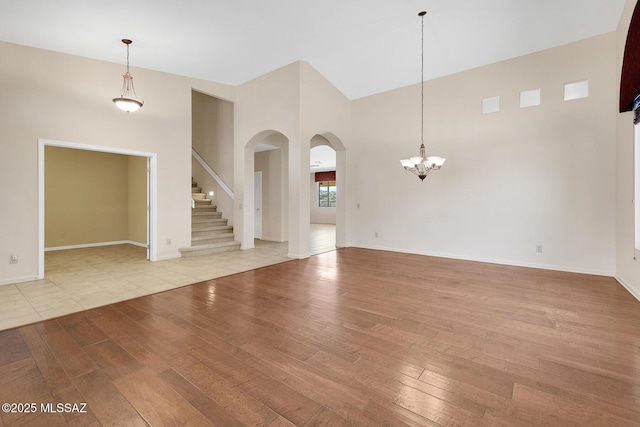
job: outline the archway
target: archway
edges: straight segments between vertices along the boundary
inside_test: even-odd
[[[310,142],[310,147],[313,148],[322,145],[327,145],[335,150],[336,160],[335,166],[336,198],[335,216],[336,236],[336,242],[335,246],[338,248],[348,246],[348,232],[347,209],[348,205],[347,200],[347,191],[348,185],[346,170],[346,148],[342,141],[334,134],[330,132],[321,132],[314,135]]]
[[[280,242],[288,242],[289,236],[288,225],[289,195],[289,139],[283,134],[277,131],[269,130],[258,133],[245,144],[244,151],[244,182],[242,199],[239,206],[241,213],[243,227],[241,235],[242,249],[249,249],[255,247],[256,229],[256,220],[260,217],[262,221],[260,239],[267,241]],[[255,172],[260,172],[262,176],[262,208],[255,206]],[[261,209],[260,216],[256,216],[256,209]]]

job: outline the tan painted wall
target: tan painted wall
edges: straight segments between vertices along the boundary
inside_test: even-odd
[[[128,240],[128,215],[129,211],[128,188],[128,156],[56,147],[45,147],[45,248]]]
[[[141,157],[66,148],[47,146],[45,150],[45,248],[127,241],[146,244],[147,238],[147,193],[146,158]]]
[[[617,241],[616,254],[616,277],[640,300],[640,253],[634,249],[634,205],[632,204],[634,187],[633,183],[634,179],[633,151],[634,139],[633,112],[617,114],[617,155],[616,159],[617,197],[616,232]],[[622,63],[627,34],[634,8],[637,0],[628,0],[626,5],[616,34],[617,42],[617,67],[616,71],[617,81],[616,93],[619,93],[619,86]]]
[[[38,269],[38,138],[157,154],[158,166],[157,224],[158,260],[179,256],[178,247],[190,245],[191,107],[191,90],[195,89],[234,101],[235,88],[230,86],[132,67],[137,93],[146,103],[137,113],[126,114],[116,108],[111,100],[120,91],[124,65],[99,61],[6,43],[0,43],[0,170],[0,195],[3,201],[0,211],[0,259],[7,260],[12,250],[19,254],[19,264],[0,263],[0,284],[17,282],[36,278]]]
[[[440,155],[448,159],[443,168],[422,182],[401,167],[399,159],[418,154],[420,139],[420,86],[416,85],[353,101],[354,131],[358,161],[352,176],[356,203],[361,204],[352,217],[354,228],[352,235],[356,245],[495,262],[590,272],[611,275],[615,272],[615,194],[616,38],[614,32],[605,35],[431,81],[425,82],[425,142],[428,155]],[[589,78],[590,94],[589,98],[563,102],[563,84]],[[519,91],[541,88],[542,103],[539,107],[519,108]],[[484,116],[480,111],[481,99],[501,96],[501,112]],[[536,253],[536,245],[542,245],[543,253]]]

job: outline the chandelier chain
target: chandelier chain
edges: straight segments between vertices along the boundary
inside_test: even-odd
[[[424,144],[424,13],[421,17],[422,30],[421,33],[421,144]]]
[[[125,44],[127,45],[127,75],[129,75],[129,43]],[[424,32],[424,29],[423,30]]]

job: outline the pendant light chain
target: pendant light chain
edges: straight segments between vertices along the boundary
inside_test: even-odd
[[[129,69],[130,71],[129,62],[129,52],[130,44],[126,44],[127,54],[127,59],[126,57],[127,65],[127,70],[126,72],[128,76],[130,74]]]
[[[424,144],[424,14],[422,14],[421,17],[422,26],[421,39],[421,144]]]
[[[427,11],[422,11],[418,14],[421,18],[421,82],[421,115],[420,119],[421,127],[421,144],[419,150],[419,156],[414,156],[400,160],[404,169],[418,176],[422,181],[430,174],[435,171],[440,169],[444,163],[446,159],[439,156],[427,156],[424,144],[424,17]]]

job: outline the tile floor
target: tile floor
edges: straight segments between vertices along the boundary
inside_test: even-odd
[[[45,252],[45,279],[4,286],[0,286],[0,330],[7,329],[91,308],[158,292],[291,260],[287,255],[287,243],[276,243],[257,240],[255,249],[217,254],[203,257],[179,258],[155,262],[146,261],[146,249],[130,245],[122,245],[49,252]],[[311,224],[311,254],[318,254],[335,249],[335,225]]]

